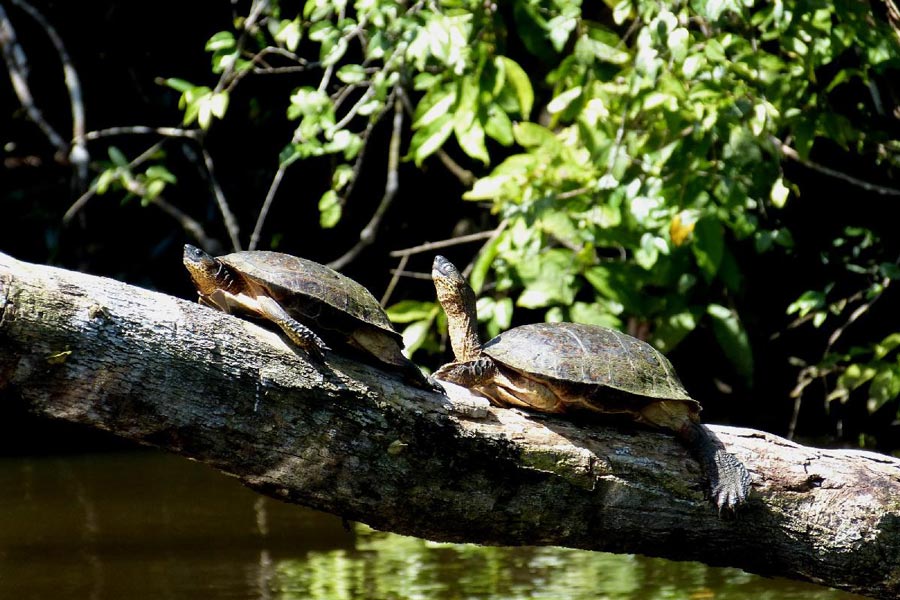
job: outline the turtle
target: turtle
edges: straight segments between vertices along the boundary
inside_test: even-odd
[[[319,263],[292,255],[271,251],[243,251],[215,257],[192,245],[185,244],[183,254],[183,261],[197,289],[200,303],[226,312],[266,319],[279,327],[292,343],[308,352],[313,358],[321,360],[331,348],[329,344],[352,349],[366,361],[399,372],[416,385],[437,389],[439,385],[425,377],[421,370],[402,354],[402,337],[394,328],[378,302],[367,289],[355,281]]]
[[[617,330],[596,325],[558,322],[522,325],[501,333],[482,345],[478,336],[475,294],[455,266],[441,255],[433,261],[432,275],[439,301],[447,315],[449,335],[455,359],[433,373],[436,379],[461,385],[487,398],[492,404],[502,407],[515,407],[548,413],[581,413],[618,414],[642,424],[673,432],[697,458],[708,480],[710,498],[719,510],[732,509],[746,502],[751,478],[740,460],[726,451],[712,433],[699,422],[700,404],[688,394],[669,360],[651,345]]]

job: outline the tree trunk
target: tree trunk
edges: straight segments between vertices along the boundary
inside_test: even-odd
[[[316,363],[269,330],[196,304],[103,278],[20,262],[0,253],[0,388],[4,402],[20,402],[36,414],[88,425],[202,461],[234,476],[259,492],[370,524],[376,528],[438,540],[510,545],[554,545],[691,560],[814,582],[878,598],[900,596],[900,461],[870,452],[813,449],[759,431],[717,426],[710,428],[753,474],[752,500],[735,515],[719,515],[704,497],[702,474],[685,449],[669,434],[599,422],[577,424],[565,419],[496,408],[450,384],[447,397],[410,387],[392,374],[329,353],[326,364]]]

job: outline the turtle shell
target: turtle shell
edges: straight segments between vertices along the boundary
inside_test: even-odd
[[[282,253],[267,251],[244,251],[217,257],[224,263],[249,280],[265,289],[271,297],[280,303],[290,312],[300,311],[311,317],[316,317],[316,304],[325,305],[357,320],[375,327],[400,339],[400,335],[394,328],[378,302],[367,289],[360,284],[330,268],[313,261]]]
[[[518,327],[503,333],[484,344],[483,351],[494,360],[514,370],[547,379],[582,385],[599,386],[646,398],[689,402],[699,406],[687,393],[667,358],[649,344],[613,329],[592,325],[573,323],[537,323]]]

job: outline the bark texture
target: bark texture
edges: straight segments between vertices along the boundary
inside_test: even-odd
[[[701,471],[684,448],[669,434],[600,422],[579,423],[494,407],[450,384],[449,397],[409,387],[393,375],[330,353],[325,364],[313,362],[272,331],[197,304],[95,276],[24,263],[0,253],[0,401],[24,403],[35,414],[81,423],[199,460],[234,476],[262,493],[361,521],[377,528],[439,540],[497,544],[546,544],[692,560],[810,581],[878,598],[900,597],[900,461],[870,452],[811,449],[763,432],[718,426],[709,428],[751,471],[754,483],[750,502],[735,515],[719,516],[703,495]]]

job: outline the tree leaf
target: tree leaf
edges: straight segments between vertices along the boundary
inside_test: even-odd
[[[697,264],[706,278],[709,282],[716,276],[722,259],[724,248],[724,239],[722,227],[717,218],[707,216],[698,220],[694,227],[692,249]]]
[[[363,66],[356,64],[347,64],[338,69],[336,75],[339,80],[347,84],[354,84],[362,82],[366,79],[366,72]]]
[[[429,125],[419,130],[414,134],[410,144],[410,148],[417,166],[421,166],[422,162],[441,147],[453,131],[453,115],[449,114],[444,114]]]
[[[507,57],[503,56],[496,57],[497,68],[503,72],[505,76],[505,80],[511,85],[515,92],[517,97],[520,109],[520,113],[523,119],[528,119],[531,112],[534,100],[534,92],[529,78],[527,74],[518,63]]]
[[[326,229],[332,228],[339,222],[342,215],[342,208],[337,193],[333,190],[327,190],[321,197],[319,201],[318,206],[320,213],[320,225]]]
[[[395,323],[409,323],[415,321],[425,320],[434,318],[438,312],[438,308],[436,302],[426,302],[411,300],[403,300],[385,309],[389,319]]]
[[[752,383],[754,365],[753,356],[748,336],[737,314],[733,311],[723,306],[716,304],[708,304],[707,313],[711,317],[713,333],[719,345],[737,373],[742,377],[748,385]]]

